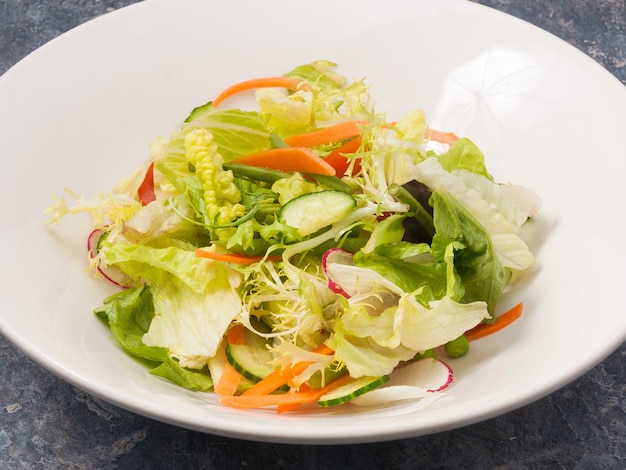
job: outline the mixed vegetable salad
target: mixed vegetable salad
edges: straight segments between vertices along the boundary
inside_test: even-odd
[[[521,226],[538,212],[542,201],[530,190],[517,185],[497,183],[486,168],[484,155],[471,140],[429,128],[422,111],[413,111],[393,122],[374,108],[365,81],[347,81],[328,60],[302,65],[281,76],[254,79],[235,84],[208,103],[193,110],[171,137],[158,139],[150,146],[150,158],[110,193],[89,200],[68,192],[75,204],[58,197],[47,210],[57,224],[65,214],[90,213],[95,225],[87,244],[92,269],[121,288],[95,310],[124,350],[149,364],[150,372],[191,390],[217,392],[223,405],[240,408],[275,407],[282,413],[310,403],[328,407],[348,402],[365,407],[394,400],[418,400],[443,390],[453,377],[446,358],[466,354],[471,340],[500,328],[521,315],[521,304],[497,316],[498,301],[505,288],[535,262],[520,234]],[[237,109],[227,106],[233,95],[256,92],[255,109]]]

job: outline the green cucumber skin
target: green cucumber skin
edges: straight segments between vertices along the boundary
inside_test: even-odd
[[[271,356],[268,352],[258,348],[245,345],[238,345],[228,344],[226,348],[226,356],[228,361],[231,365],[236,370],[244,377],[249,380],[256,383],[273,371],[269,363]],[[260,356],[265,356],[265,352],[267,352],[267,361],[258,358]]]
[[[187,117],[184,122],[187,123],[204,116],[208,114],[213,108],[212,102],[209,102],[197,107],[193,109]]]
[[[353,399],[377,388],[381,386],[389,380],[389,376],[386,376],[361,378],[365,380],[355,379],[355,383],[345,385],[334,390],[321,397],[318,401],[318,405],[322,407],[328,407],[335,406],[346,403]]]
[[[334,223],[342,219],[356,208],[356,200],[350,195],[342,191],[332,190],[321,191],[305,194],[293,199],[283,206],[278,214],[279,220],[286,225],[296,228],[302,236],[306,236]]]
[[[310,387],[314,390],[318,390],[322,388],[324,384],[330,383],[332,381],[346,374],[348,369],[343,368],[338,370],[330,367],[328,367],[322,371],[318,371],[313,374],[308,381]]]

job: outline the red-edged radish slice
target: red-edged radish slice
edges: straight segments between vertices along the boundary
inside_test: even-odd
[[[324,253],[322,260],[322,269],[328,281],[328,287],[334,292],[349,298],[359,295],[367,295],[372,292],[386,291],[399,296],[404,293],[399,287],[371,269],[354,266],[353,261],[353,254],[345,250],[338,248],[333,248]]]
[[[353,259],[353,254],[345,250],[337,248],[333,248],[325,252],[322,258],[322,267],[327,279],[329,289],[335,293],[342,295],[347,298],[350,298],[350,295],[334,280],[330,271],[328,268],[329,264],[353,265],[352,261]]]
[[[396,401],[411,400],[415,401],[430,397],[447,388],[453,380],[453,371],[446,363],[437,359],[425,358],[397,368],[390,376],[390,380],[384,386],[374,390],[352,400],[351,403],[358,406],[378,406],[388,404]]]
[[[448,387],[453,380],[453,369],[445,362],[435,358],[423,358],[399,367],[395,369],[391,376],[390,381],[386,384],[387,386],[402,385],[407,385],[424,388],[429,392],[436,392],[441,391]]]
[[[97,255],[98,250],[98,246],[100,239],[106,232],[105,230],[101,229],[94,229],[89,235],[87,241],[87,247],[89,258],[92,259]]]
[[[132,281],[123,271],[116,266],[102,266],[99,262],[96,269],[104,278],[116,285],[123,288],[127,288],[132,286]],[[89,235],[87,241],[87,248],[89,257],[93,259],[98,255],[99,247],[99,243],[101,239],[107,232],[103,229],[94,229]]]

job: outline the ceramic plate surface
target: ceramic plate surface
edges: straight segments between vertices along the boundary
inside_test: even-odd
[[[344,443],[386,440],[421,435],[459,427],[502,414],[546,395],[579,377],[618,347],[626,339],[626,317],[623,306],[623,203],[626,199],[623,135],[626,129],[626,88],[587,56],[541,30],[499,12],[463,0],[380,0],[295,2],[233,0],[222,2],[156,0],[136,4],[82,25],[37,50],[0,77],[0,157],[5,174],[0,189],[2,212],[0,223],[0,296],[2,300],[0,331],[28,355],[63,379],[112,403],[148,417],[197,430],[239,438],[290,443]],[[43,210],[66,186],[79,194],[94,195],[109,189],[148,157],[148,145],[158,136],[168,136],[192,108],[209,100],[230,83],[252,77],[281,74],[295,66],[322,58],[334,61],[348,78],[367,79],[378,110],[386,110],[391,120],[416,107],[424,110],[432,126],[472,138],[486,154],[488,168],[498,181],[510,181],[533,188],[545,200],[540,216],[526,226],[523,236],[536,255],[538,264],[500,302],[501,311],[522,300],[525,306],[523,318],[500,333],[474,343],[471,354],[452,362],[456,378],[444,398],[421,410],[418,402],[365,410],[348,407],[277,416],[272,410],[243,412],[219,407],[213,394],[190,393],[148,374],[145,368],[122,352],[92,311],[111,290],[104,282],[87,276],[84,244],[90,221],[88,216],[65,220],[61,226],[46,226]]]

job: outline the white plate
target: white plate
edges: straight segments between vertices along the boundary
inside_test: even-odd
[[[626,316],[623,310],[623,209],[626,167],[622,140],[626,124],[626,88],[586,56],[547,33],[499,12],[469,2],[448,0],[282,2],[278,0],[211,2],[189,0],[178,2],[157,0],[136,4],[90,22],[58,38],[27,57],[0,78],[0,157],[2,164],[0,239],[2,317],[0,331],[31,357],[72,384],[134,412],[188,428],[240,438],[291,443],[344,443],[394,439],[451,429],[496,416],[540,398],[580,376],[619,346],[626,337]],[[486,152],[489,168],[499,181],[512,181],[534,188],[544,199],[543,211],[524,233],[538,259],[538,264],[501,303],[502,309],[521,300],[526,304],[524,318],[500,333],[475,343],[470,355],[453,362],[455,380],[446,397],[421,411],[417,405],[398,405],[367,411],[344,408],[278,416],[270,411],[242,412],[218,407],[212,394],[191,394],[153,376],[119,349],[106,329],[91,312],[110,291],[106,285],[87,276],[84,246],[89,219],[66,220],[61,227],[45,227],[42,211],[65,186],[88,196],[105,191],[148,157],[147,146],[156,136],[169,134],[194,106],[204,103],[231,82],[251,77],[283,73],[297,65],[322,58],[339,62],[341,73],[354,78],[366,77],[379,110],[387,110],[392,119],[413,108],[424,108],[433,126],[471,137]]]

